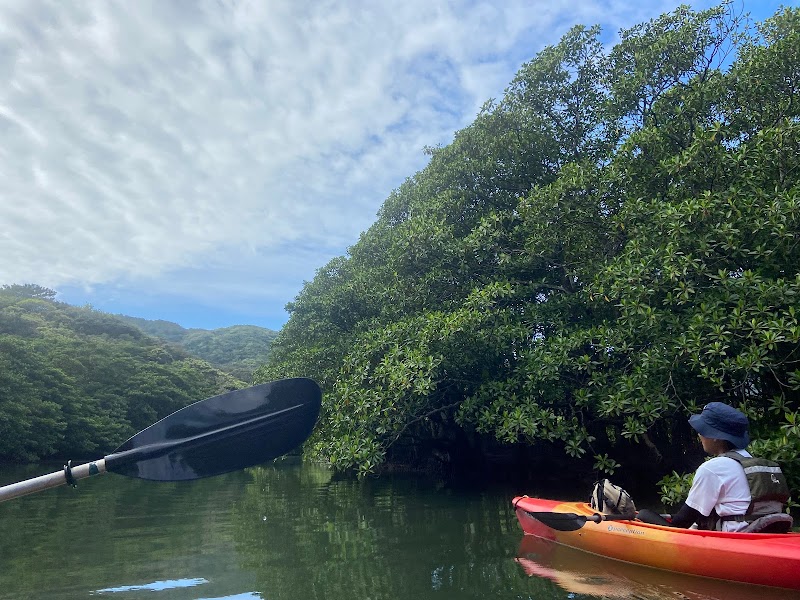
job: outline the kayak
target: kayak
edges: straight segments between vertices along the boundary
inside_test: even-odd
[[[516,514],[524,533],[598,555],[618,560],[674,572],[744,583],[800,590],[800,533],[736,533],[674,528],[640,522],[611,515],[600,516],[585,502],[563,502],[522,496],[512,499]]]

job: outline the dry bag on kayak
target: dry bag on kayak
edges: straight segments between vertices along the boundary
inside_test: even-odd
[[[607,479],[602,479],[596,483],[589,499],[589,503],[593,510],[603,514],[629,515],[634,516],[636,512],[636,507],[629,493],[620,487],[613,484]]]

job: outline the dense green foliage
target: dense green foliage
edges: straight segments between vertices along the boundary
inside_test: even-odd
[[[240,325],[210,330],[190,328],[186,329],[175,323],[161,320],[148,320],[135,317],[117,315],[122,319],[136,326],[147,334],[179,345],[189,353],[244,381],[250,381],[255,370],[267,361],[272,341],[278,335],[275,331],[251,325]]]
[[[114,316],[87,308],[78,308],[54,301],[55,292],[33,285],[0,287],[0,459],[33,460],[51,456],[84,457],[92,453],[111,451],[127,438],[161,418],[190,403],[243,386],[241,382],[173,346],[164,344]]]
[[[338,468],[370,472],[410,445],[430,449],[439,444],[474,448],[489,436],[498,442],[560,447],[563,454],[610,473],[645,456],[651,471],[686,469],[697,456],[686,417],[710,400],[725,400],[745,409],[752,419],[756,451],[783,460],[795,489],[800,488],[800,140],[800,9],[787,9],[755,27],[725,5],[699,13],[684,7],[626,31],[613,49],[602,46],[597,28],[576,27],[521,68],[501,100],[487,103],[472,125],[457,133],[451,145],[430,150],[430,163],[387,198],[374,224],[344,256],[329,262],[289,306],[291,318],[274,343],[270,363],[256,374],[262,381],[288,375],[313,375],[324,387],[323,419],[313,450]]]

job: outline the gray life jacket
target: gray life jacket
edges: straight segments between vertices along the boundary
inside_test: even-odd
[[[790,492],[786,479],[779,466],[776,462],[760,458],[743,456],[734,450],[721,455],[737,461],[743,467],[751,495],[751,502],[745,515],[734,515],[718,517],[719,521],[712,529],[718,529],[722,521],[751,522],[765,515],[782,512],[790,496]],[[712,517],[717,515],[712,510]]]

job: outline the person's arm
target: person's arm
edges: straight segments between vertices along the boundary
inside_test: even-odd
[[[721,459],[713,458],[698,467],[686,500],[678,511],[672,516],[671,523],[672,527],[686,528],[705,519],[714,510],[720,495],[722,487],[722,481],[714,468],[718,460],[732,461],[728,458]]]
[[[669,526],[681,528],[687,528],[704,517],[700,512],[684,503],[678,511],[678,512],[672,515]]]

